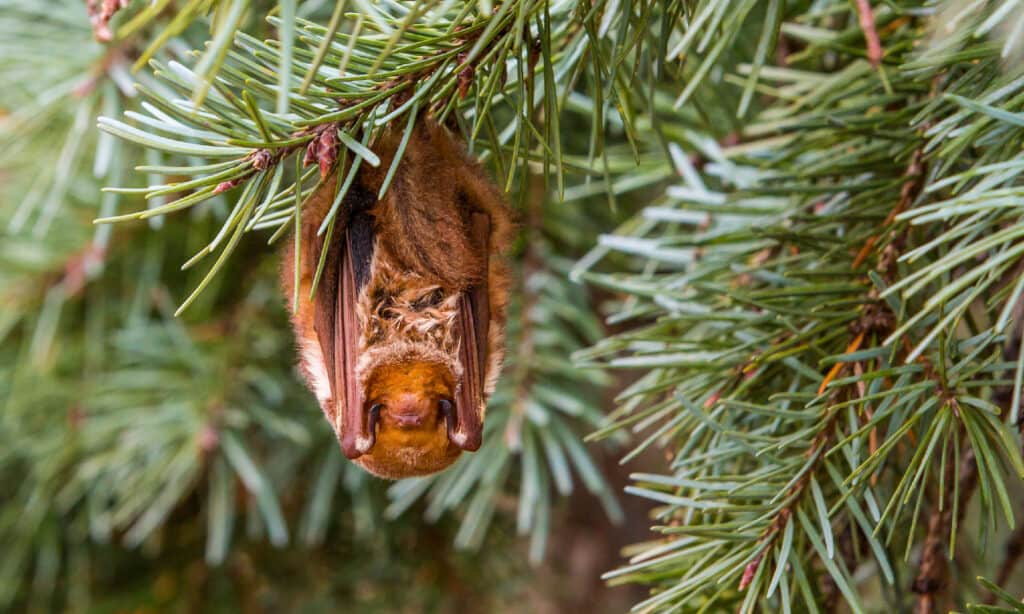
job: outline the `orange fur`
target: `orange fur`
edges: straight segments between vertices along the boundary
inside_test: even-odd
[[[432,363],[415,362],[397,365],[385,365],[376,370],[367,385],[367,405],[383,404],[377,434],[377,442],[372,450],[355,461],[373,474],[392,479],[433,473],[444,469],[456,460],[461,451],[448,440],[444,420],[437,410],[441,399],[450,399],[454,396],[455,382],[446,366]],[[398,415],[415,415],[422,423],[411,427],[401,423]]]

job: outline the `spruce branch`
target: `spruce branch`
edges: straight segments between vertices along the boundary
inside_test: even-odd
[[[945,491],[944,497],[929,514],[926,537],[923,544],[919,569],[911,588],[918,596],[914,610],[917,614],[931,614],[949,610],[943,605],[943,595],[948,588],[949,577],[948,560],[953,557],[952,549],[956,537],[950,533],[962,524],[964,513],[977,485],[977,465],[973,454],[969,450],[964,456],[958,471],[953,463],[948,464],[943,479],[946,484],[959,480],[957,489]],[[951,440],[949,446],[960,446],[959,440]],[[953,505],[952,496],[958,496],[958,505]],[[953,513],[957,513],[957,522],[953,522]]]
[[[578,355],[582,363],[641,370],[642,376],[620,396],[614,422],[600,436],[627,429],[644,434],[636,450],[663,444],[673,455],[665,474],[636,474],[631,492],[657,501],[662,541],[638,546],[629,565],[607,575],[608,580],[644,582],[656,591],[638,606],[654,611],[714,604],[745,611],[798,607],[812,611],[837,592],[853,611],[864,610],[858,569],[873,565],[906,607],[915,601],[896,584],[894,540],[907,557],[916,544],[926,543],[921,575],[928,603],[939,597],[938,572],[951,552],[976,483],[987,531],[1000,508],[1007,523],[1015,522],[1006,485],[1023,474],[1017,434],[990,400],[992,389],[1008,383],[1001,350],[1017,291],[1016,212],[970,202],[1016,194],[1017,171],[994,161],[1013,148],[1014,119],[993,104],[1018,105],[1019,76],[1001,73],[994,47],[970,43],[991,16],[979,11],[957,24],[955,36],[914,53],[907,44],[927,34],[931,21],[880,6],[871,28],[861,25],[865,13],[843,10],[848,19],[781,20],[788,45],[800,45],[783,66],[753,66],[749,55],[719,62],[724,77],[692,88],[740,95],[756,70],[762,105],[729,145],[718,145],[726,132],[707,109],[659,118],[657,131],[714,161],[695,168],[689,155],[672,156],[678,184],[661,187],[644,211],[583,262],[577,277],[631,297],[616,307],[615,322],[632,322],[632,328]],[[848,526],[853,539],[866,543],[865,556],[836,556]],[[873,70],[872,31],[886,50],[885,72]],[[922,512],[933,520],[930,527],[917,526]],[[722,588],[736,580],[743,592]],[[960,458],[978,458],[972,470]],[[594,268],[603,259],[612,273]],[[867,49],[850,45],[868,39]]]

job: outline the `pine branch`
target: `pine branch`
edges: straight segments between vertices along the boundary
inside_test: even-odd
[[[692,89],[732,93],[735,103],[753,73],[764,105],[729,146],[715,147],[723,131],[712,113],[643,120],[714,161],[699,168],[685,154],[671,156],[681,184],[667,186],[626,230],[606,239],[577,275],[599,286],[631,296],[613,315],[633,328],[578,355],[582,363],[641,370],[643,376],[622,394],[616,422],[599,433],[646,432],[631,457],[646,447],[665,444],[674,455],[665,475],[636,474],[630,491],[658,502],[663,542],[638,547],[630,565],[606,577],[648,583],[656,592],[639,606],[654,611],[714,604],[741,610],[821,607],[815,580],[824,577],[854,612],[865,609],[853,566],[874,565],[888,584],[895,581],[891,540],[904,539],[906,556],[921,537],[917,525],[928,484],[937,482],[938,509],[932,512],[920,581],[924,605],[937,599],[947,540],[956,536],[974,485],[981,494],[982,527],[995,526],[997,509],[1014,522],[1006,483],[1021,479],[1021,456],[1015,436],[990,400],[991,388],[1009,384],[1001,360],[1009,309],[1017,300],[1017,213],[980,203],[1016,194],[1017,171],[994,161],[1012,148],[1015,120],[993,104],[1019,105],[1017,76],[1001,74],[994,47],[969,38],[992,20],[988,13],[966,14],[949,38],[914,55],[906,51],[932,24],[881,6],[870,27],[859,14],[838,6],[850,19],[811,18],[782,22],[781,32],[792,52],[784,68],[718,62],[725,77]],[[867,556],[834,556],[848,526],[866,545]],[[868,60],[886,48],[885,69],[875,72]],[[603,257],[610,268],[635,272],[607,273],[593,268]],[[960,457],[980,459],[975,466],[958,467]],[[867,36],[867,50],[850,44]],[[964,447],[945,445],[964,435]]]
[[[955,526],[962,526],[964,514],[977,486],[977,465],[973,454],[969,450],[963,457],[959,471],[951,462],[947,467],[943,478],[945,483],[951,483],[955,480],[959,481],[957,490],[958,504],[954,506],[952,499],[954,492],[947,490],[944,500],[930,513],[918,573],[913,582],[912,589],[918,596],[914,611],[923,614],[945,611],[949,609],[943,602],[943,596],[948,588],[949,579],[948,560],[952,558],[952,545],[955,541],[955,535],[950,535]],[[957,522],[953,522],[954,509],[957,514]],[[960,442],[952,442],[949,444],[959,446]]]

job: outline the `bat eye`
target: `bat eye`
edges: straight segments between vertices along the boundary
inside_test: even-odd
[[[379,403],[372,405],[369,411],[372,416],[379,416],[380,411],[383,409],[384,405]]]
[[[440,411],[444,416],[448,417],[452,415],[453,405],[452,401],[448,399],[441,399],[439,402],[439,407]]]

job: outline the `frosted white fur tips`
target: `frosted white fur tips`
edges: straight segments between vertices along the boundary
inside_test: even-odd
[[[363,437],[361,436],[356,438],[356,447],[359,452],[364,454],[370,451],[373,445],[373,438]]]
[[[321,405],[331,399],[331,388],[327,370],[322,351],[317,341],[304,340],[301,344],[301,357],[309,383]]]

